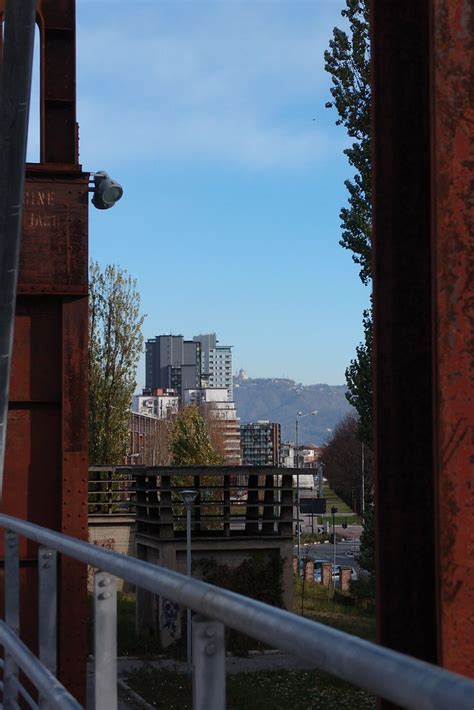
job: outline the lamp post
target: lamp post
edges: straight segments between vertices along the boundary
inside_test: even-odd
[[[332,578],[336,579],[335,578],[336,560],[336,543],[335,520],[335,515],[338,511],[338,507],[332,507],[331,510],[332,515],[333,531],[333,567]],[[335,587],[335,582],[334,585]]]
[[[299,473],[299,420],[307,416],[314,416],[319,412],[315,410],[304,414],[300,411],[296,412],[295,429],[296,465],[297,473],[296,475],[297,479],[297,498],[296,502],[297,512],[297,549],[298,571],[299,576],[300,564],[301,531],[300,526],[300,496]]]
[[[196,490],[187,489],[180,492],[180,494],[186,508],[186,572],[187,576],[191,577],[191,516],[193,504],[198,494]],[[192,666],[192,638],[191,615],[191,610],[188,606],[187,611],[187,664],[188,672],[191,672]]]

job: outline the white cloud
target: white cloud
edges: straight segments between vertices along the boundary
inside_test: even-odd
[[[322,107],[327,95],[327,78],[323,70],[322,54],[328,41],[335,13],[326,3],[250,2],[138,2],[122,6],[112,14],[110,3],[97,0],[94,4],[81,0],[78,4],[79,31],[78,36],[78,111],[81,128],[83,160],[98,158],[105,161],[119,152],[123,160],[152,159],[219,161],[254,169],[285,167],[296,169],[326,160],[334,147],[312,119],[316,107]]]

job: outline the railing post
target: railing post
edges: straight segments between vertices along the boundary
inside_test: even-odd
[[[113,473],[112,469],[108,469],[106,473],[107,479],[107,513],[109,516],[112,512],[113,506]]]
[[[20,586],[19,563],[19,539],[17,533],[5,530],[5,567],[4,571],[5,589],[5,622],[18,637],[20,632]],[[5,650],[4,661],[4,682],[3,703],[5,710],[9,710],[17,705],[18,693],[17,687],[18,675],[18,666],[9,652]]]
[[[97,572],[94,577],[94,688],[95,708],[102,710],[116,710],[117,706],[117,610],[116,579],[113,575],[103,572]]]
[[[229,537],[230,535],[230,522],[231,518],[230,513],[231,508],[230,503],[231,498],[230,479],[230,474],[223,473],[223,513],[224,523],[223,528],[224,532],[224,536]]]
[[[53,548],[40,547],[38,553],[38,608],[39,612],[38,623],[39,647],[39,658],[45,667],[56,676],[57,670],[57,553]]]
[[[210,620],[196,614],[192,620],[193,631],[193,710],[225,710],[225,626],[219,622]]]

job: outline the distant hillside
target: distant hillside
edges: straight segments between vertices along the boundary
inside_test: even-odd
[[[306,413],[318,409],[318,415],[301,418],[299,426],[299,440],[301,444],[306,443],[322,444],[340,420],[353,409],[348,403],[345,397],[346,387],[321,384],[304,386],[288,379],[248,379],[234,378],[234,396],[238,415],[243,423],[254,422],[259,419],[267,419],[281,423],[282,440],[295,440],[295,415],[299,411]]]

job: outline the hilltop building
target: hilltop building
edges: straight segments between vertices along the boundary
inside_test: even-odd
[[[261,420],[254,423],[250,423],[241,425],[241,443],[242,465],[269,466],[280,466],[280,460],[281,434],[280,424],[266,420]]]

